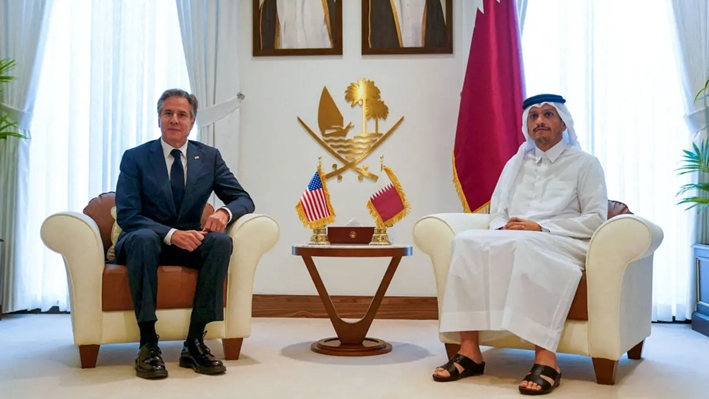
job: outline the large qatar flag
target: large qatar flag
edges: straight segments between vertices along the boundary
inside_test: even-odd
[[[483,0],[483,10],[478,9],[475,22],[471,46],[462,93],[453,156],[454,182],[465,212],[488,212],[490,199],[504,165],[515,153],[524,140],[521,130],[522,105],[524,97],[523,69],[516,9],[514,0]]]

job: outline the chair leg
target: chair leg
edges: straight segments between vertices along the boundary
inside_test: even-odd
[[[628,358],[636,360],[641,359],[642,355],[642,351],[644,342],[644,340],[643,340],[636,345],[627,352]]]
[[[617,367],[618,361],[600,358],[592,358],[597,384],[606,385],[615,385]]]
[[[456,344],[450,344],[446,343],[445,346],[448,359],[452,358],[454,355],[458,353],[460,349],[460,345]]]
[[[240,353],[243,341],[243,338],[223,338],[222,341],[223,348],[226,360],[238,360],[240,356]]]
[[[80,345],[79,348],[81,368],[95,368],[96,366],[100,345]]]

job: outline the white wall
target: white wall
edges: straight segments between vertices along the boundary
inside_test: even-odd
[[[412,228],[417,219],[427,214],[439,212],[458,212],[462,209],[452,183],[451,156],[456,128],[460,94],[470,39],[472,28],[474,9],[466,6],[464,22],[462,1],[454,1],[454,55],[361,56],[361,2],[356,0],[343,1],[343,56],[297,57],[252,57],[251,1],[240,1],[239,10],[240,37],[239,47],[241,91],[247,96],[241,106],[239,145],[221,149],[227,162],[239,171],[238,179],[254,198],[257,213],[268,214],[277,220],[281,228],[281,239],[275,248],[262,259],[256,274],[255,294],[317,294],[301,258],[291,255],[291,245],[307,243],[312,232],[300,223],[294,208],[317,166],[318,157],[323,156],[323,169],[328,173],[335,160],[297,122],[298,115],[317,132],[317,111],[322,86],[327,86],[346,120],[355,123],[354,133],[361,129],[361,107],[350,108],[344,99],[344,91],[350,83],[362,78],[372,79],[380,89],[382,97],[389,107],[389,119],[380,123],[380,128],[390,126],[403,115],[404,122],[381,146],[362,162],[381,177],[377,183],[367,179],[360,183],[354,171],[345,171],[342,182],[334,178],[327,181],[337,216],[336,225],[343,225],[353,216],[364,225],[372,226],[373,222],[365,207],[368,197],[389,180],[379,170],[379,156],[384,155],[386,164],[396,172],[412,205],[412,213],[390,230],[390,235],[396,243],[413,245]],[[389,260],[376,258],[353,260],[319,257],[315,262],[330,293],[338,295],[370,295],[375,292]],[[419,296],[435,296],[435,282],[429,258],[414,248],[414,256],[403,259],[388,291],[388,295]]]

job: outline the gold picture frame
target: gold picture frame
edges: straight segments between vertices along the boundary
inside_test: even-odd
[[[307,0],[301,4],[292,0],[252,0],[252,15],[253,37],[252,44],[254,57],[267,56],[300,56],[343,55],[342,32],[342,14],[343,0]],[[300,18],[299,14],[303,13],[304,7],[310,7],[308,15],[322,13],[321,23],[314,25],[305,25]],[[306,30],[311,34],[305,35],[298,35],[298,30]],[[279,4],[286,9],[279,10]],[[296,29],[289,29],[295,25]],[[309,40],[311,43],[302,43]]]
[[[427,0],[423,1],[395,0],[362,0],[362,54],[366,55],[379,54],[453,54],[453,9],[452,0]],[[401,15],[404,11],[409,15],[421,13],[421,19],[409,19],[411,26],[403,28]],[[411,10],[403,10],[409,6]]]

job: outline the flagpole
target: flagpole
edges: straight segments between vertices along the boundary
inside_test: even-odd
[[[388,237],[387,230],[386,226],[381,227],[376,225],[370,244],[368,245],[392,245]],[[384,171],[384,155],[380,155],[380,171]]]

